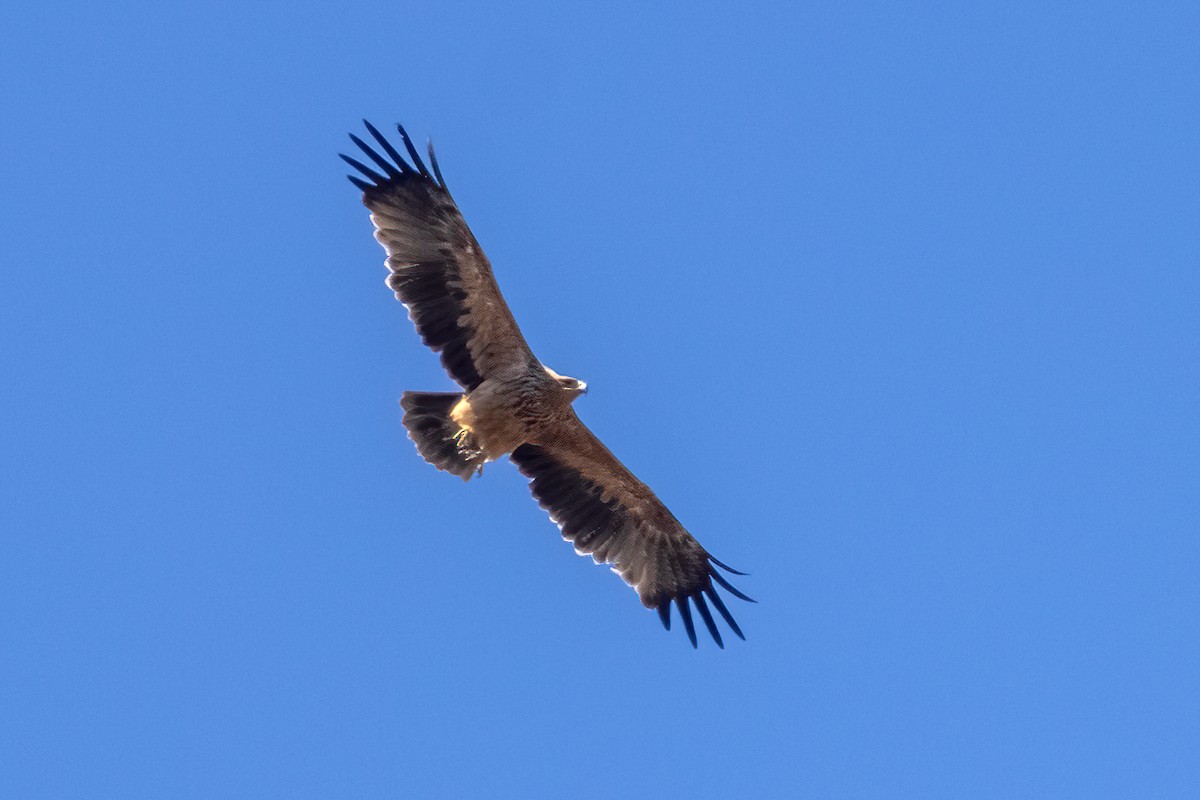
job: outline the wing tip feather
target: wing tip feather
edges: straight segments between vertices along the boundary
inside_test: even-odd
[[[724,644],[722,638],[713,618],[704,600],[703,594],[698,590],[692,597],[692,600],[695,604],[710,634],[719,648],[724,650]]]
[[[427,141],[427,149],[432,169],[437,181],[442,189],[448,192],[445,181],[442,175],[432,141],[431,139]]]
[[[432,141],[428,143],[429,158],[434,170],[430,173],[404,126],[398,123],[396,127],[408,154],[407,160],[368,119],[362,118],[362,124],[386,154],[387,159],[362,138],[353,133],[349,133],[350,139],[367,157],[386,173],[386,177],[377,173],[361,163],[343,154],[338,155],[376,183],[369,188],[378,189],[385,187],[389,182],[419,176],[435,188],[448,193],[433,148]]]
[[[745,642],[745,636],[717,593],[711,586],[705,592],[714,606],[735,634]]]
[[[745,601],[753,603],[757,603],[757,601],[742,592],[735,587],[716,570],[710,567],[709,572],[710,577],[720,585],[736,597]]]
[[[680,616],[683,621],[688,637],[693,649],[697,649],[698,646],[694,623],[688,603],[688,598],[685,596],[675,596],[675,603],[678,609]]]
[[[397,123],[396,127],[399,133],[413,164],[422,176],[432,181],[433,177],[429,172],[420,156],[409,135],[402,124]]]
[[[380,168],[391,178],[399,178],[402,174],[401,170],[381,156],[368,144],[352,132],[349,136],[353,143],[375,163]]]
[[[720,561],[710,554],[707,554],[707,558],[713,563],[732,574],[740,576],[747,576],[750,574],[735,569]]]
[[[352,167],[357,170],[373,182],[378,187],[386,182],[386,178],[355,159],[347,155],[339,153],[339,157]]]

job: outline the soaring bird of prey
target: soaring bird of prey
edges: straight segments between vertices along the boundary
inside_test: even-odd
[[[673,602],[694,648],[697,641],[690,604],[694,605],[717,645],[724,647],[709,602],[738,637],[745,637],[716,591],[714,582],[740,599],[753,602],[718,572],[717,567],[742,576],[710,555],[643,482],[637,479],[578,418],[571,404],[588,390],[584,381],[558,374],[535,358],[501,294],[488,261],[448,191],[430,143],[430,173],[402,126],[396,126],[409,158],[405,159],[374,126],[363,120],[379,151],[352,133],[350,137],[377,169],[345,155],[340,156],[363,176],[347,176],[361,191],[379,242],[386,251],[387,284],[406,308],[424,343],[440,355],[443,366],[464,391],[451,393],[403,392],[403,422],[422,457],[433,466],[467,480],[482,471],[483,464],[507,455],[530,481],[531,492],[579,553],[611,565],[669,630]]]

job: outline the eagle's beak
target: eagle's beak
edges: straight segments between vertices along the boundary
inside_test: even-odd
[[[585,395],[588,393],[588,385],[584,382],[580,381],[580,392]]]

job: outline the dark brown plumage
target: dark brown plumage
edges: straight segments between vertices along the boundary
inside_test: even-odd
[[[578,419],[571,404],[586,391],[586,384],[545,368],[530,350],[498,288],[489,263],[450,196],[430,145],[431,174],[402,127],[397,128],[408,155],[408,161],[371,125],[363,121],[384,155],[355,135],[350,137],[377,169],[348,156],[341,157],[365,177],[350,176],[371,213],[376,237],[387,253],[388,285],[405,305],[424,343],[440,355],[447,372],[465,391],[461,393],[404,392],[404,423],[423,458],[438,468],[467,479],[482,471],[483,464],[507,454],[530,481],[531,492],[579,552],[609,565],[637,591],[644,606],[657,609],[664,626],[670,628],[670,605],[675,604],[693,646],[697,643],[690,605],[694,605],[717,645],[724,646],[709,603],[739,637],[745,638],[717,592],[713,582],[745,601],[751,599],[730,585],[717,568],[741,575],[713,558],[644,484],[633,475]]]

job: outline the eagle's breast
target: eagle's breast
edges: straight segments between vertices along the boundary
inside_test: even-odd
[[[523,443],[539,440],[538,432],[568,406],[563,393],[557,386],[543,377],[526,373],[510,377],[505,376],[487,379],[467,395],[455,410],[455,419],[473,432],[477,440],[490,459],[496,459],[511,452]]]

